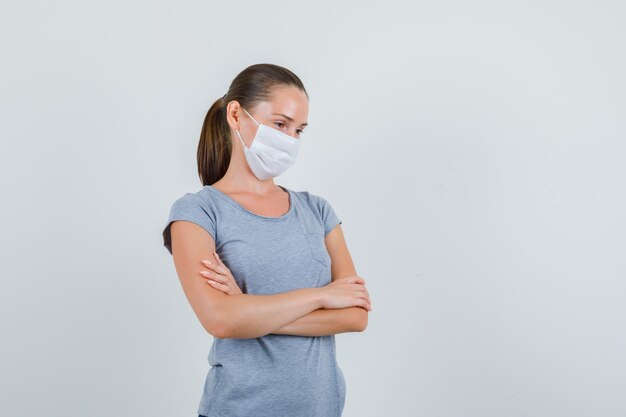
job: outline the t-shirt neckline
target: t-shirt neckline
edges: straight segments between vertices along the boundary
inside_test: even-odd
[[[281,188],[288,193],[289,203],[289,208],[287,212],[280,216],[276,217],[264,216],[250,211],[245,208],[233,199],[227,194],[210,185],[207,185],[203,188],[206,188],[232,205],[242,211],[252,216],[266,220],[273,221],[281,221],[286,219],[290,216],[294,209],[294,199],[291,190],[281,185],[276,184]]]

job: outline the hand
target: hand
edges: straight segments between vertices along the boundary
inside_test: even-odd
[[[368,292],[365,286],[365,281],[362,277],[355,275],[339,278],[325,286],[320,288],[324,294],[323,301],[323,308],[330,309],[338,309],[359,306],[364,308],[369,311],[372,310]]]
[[[207,267],[211,269],[211,271],[204,270],[199,273],[208,279],[207,283],[216,289],[222,291],[229,295],[243,294],[241,290],[238,286],[231,272],[221,260],[217,252],[213,252],[218,264],[213,263],[208,260],[202,260],[202,263]]]

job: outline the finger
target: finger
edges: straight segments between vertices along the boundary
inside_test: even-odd
[[[226,282],[226,277],[223,276],[214,272],[208,271],[201,271],[201,273],[204,277],[220,282]]]
[[[230,270],[229,269],[222,261],[220,257],[217,252],[214,252],[214,255],[216,259],[218,262],[218,266],[220,269],[220,271],[219,272],[225,275],[227,275],[228,274]]]
[[[229,278],[223,275],[214,273],[212,279],[223,283],[228,284],[229,280]]]
[[[360,306],[368,310],[369,311],[371,310],[371,306],[369,304],[366,300],[360,299],[357,305],[358,306]]]
[[[365,285],[365,280],[362,278],[357,276],[353,281],[355,283],[362,284],[360,285]]]
[[[229,271],[227,267],[223,266],[217,266],[213,269],[217,272],[223,275],[228,275],[228,273]]]
[[[225,266],[221,266],[213,263],[210,263],[210,261],[203,261],[206,267],[207,267],[214,271],[223,275],[227,275],[228,274],[228,270]]]
[[[202,259],[201,262],[206,266],[211,266],[216,265],[216,259],[214,256],[215,260],[213,261],[212,261],[209,259]]]
[[[366,294],[364,294],[363,297],[364,298],[366,299],[368,303],[369,303],[373,302],[370,300],[370,296]]]
[[[368,298],[367,294],[361,291],[356,291],[355,293],[357,297],[365,299],[369,299]]]
[[[369,297],[370,296],[361,296],[360,298],[364,299],[370,307],[371,309],[371,301]]]
[[[219,290],[224,292],[228,292],[230,289],[228,285],[222,284],[212,280],[207,280],[207,283],[211,285],[213,287]]]

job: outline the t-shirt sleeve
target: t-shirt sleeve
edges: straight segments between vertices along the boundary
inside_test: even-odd
[[[325,199],[323,197],[317,196],[317,202],[318,208],[321,214],[322,220],[324,227],[324,237],[337,225],[342,223],[337,214],[330,203]]]
[[[215,217],[213,212],[202,204],[195,194],[188,193],[174,202],[171,207],[166,225],[163,231],[163,239],[164,245],[172,255],[171,238],[170,230],[171,223],[178,220],[182,220],[192,222],[204,228],[215,240],[216,236]]]

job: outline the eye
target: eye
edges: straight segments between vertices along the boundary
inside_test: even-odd
[[[300,135],[303,133],[303,129],[298,129],[297,131],[299,136]]]
[[[278,122],[275,122],[275,124],[277,127],[282,128],[284,126],[284,122],[280,121],[276,121]]]

